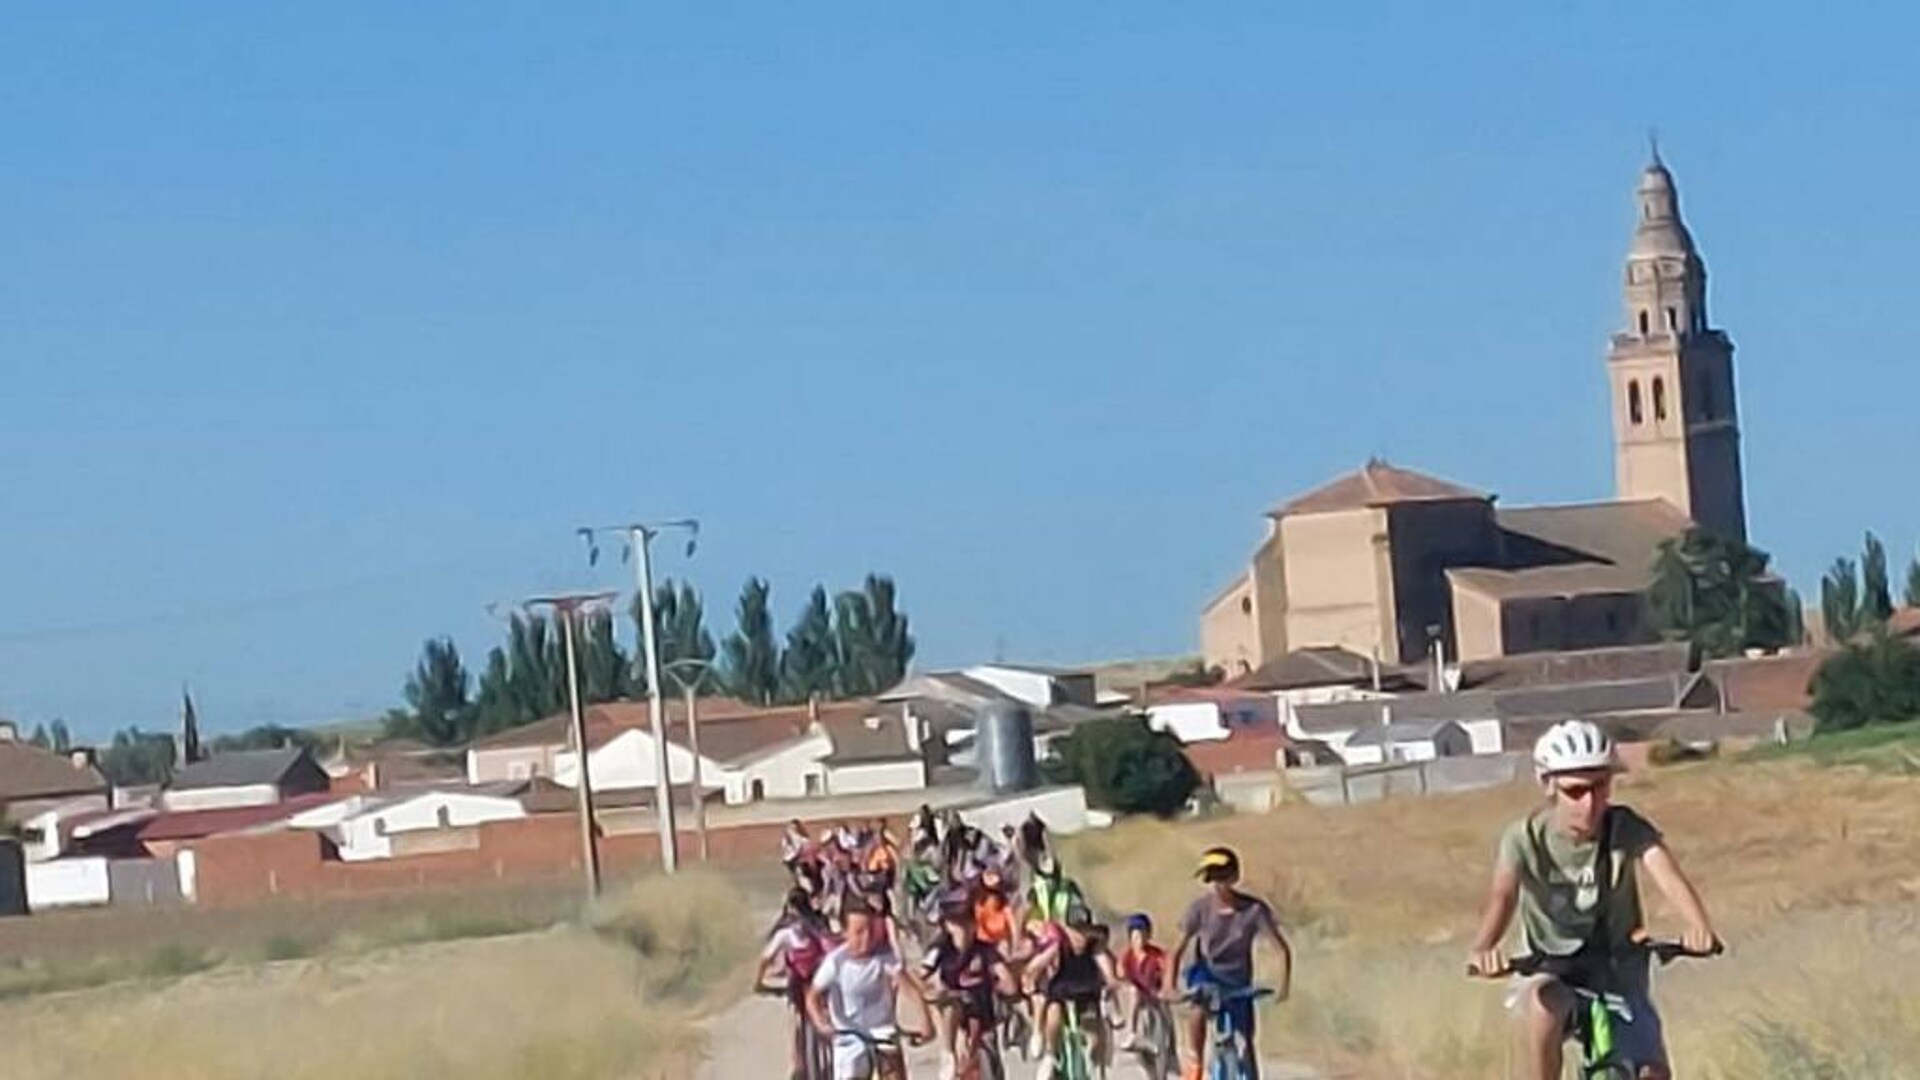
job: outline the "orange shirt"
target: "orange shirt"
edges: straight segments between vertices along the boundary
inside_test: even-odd
[[[994,944],[1003,944],[1012,940],[1013,920],[1011,907],[1005,897],[995,893],[989,892],[983,894],[974,904],[974,915],[977,935],[981,940]]]

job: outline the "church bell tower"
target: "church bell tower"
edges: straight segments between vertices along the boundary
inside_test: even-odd
[[[1723,331],[1712,328],[1707,315],[1707,271],[1682,220],[1673,177],[1655,152],[1637,187],[1638,222],[1624,269],[1625,329],[1612,335],[1608,357],[1616,454],[1616,489],[1620,500],[1664,499],[1700,525],[1733,539],[1747,538],[1731,341]]]

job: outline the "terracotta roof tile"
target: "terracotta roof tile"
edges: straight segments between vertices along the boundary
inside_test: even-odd
[[[1340,477],[1291,500],[1272,512],[1272,516],[1329,512],[1425,501],[1491,500],[1491,495],[1426,474],[1397,467],[1375,458],[1358,470]]]

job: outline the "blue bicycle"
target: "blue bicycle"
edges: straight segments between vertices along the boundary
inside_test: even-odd
[[[1200,1006],[1206,1012],[1210,1026],[1208,1080],[1253,1080],[1257,1049],[1253,1044],[1251,1023],[1254,1002],[1276,994],[1271,988],[1257,987],[1226,989],[1211,984],[1194,988],[1188,995],[1187,1000]]]

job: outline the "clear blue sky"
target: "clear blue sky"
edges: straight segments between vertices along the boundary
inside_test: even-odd
[[[620,581],[585,569],[570,529],[585,521],[697,513],[709,531],[695,561],[664,560],[705,587],[722,624],[747,573],[771,577],[783,625],[813,581],[849,585],[871,567],[896,574],[930,664],[1007,655],[1068,661],[1192,648],[1200,605],[1244,562],[1269,504],[1377,454],[1528,502],[1606,497],[1612,484],[1602,360],[1648,127],[1656,124],[1711,270],[1713,315],[1736,339],[1753,535],[1802,586],[1873,526],[1903,563],[1920,531],[1907,465],[1915,446],[1919,147],[1912,15],[1750,4],[1056,5],[499,5],[209,5],[170,3],[9,10],[0,47],[0,710],[30,723],[62,716],[84,734],[170,723],[185,679],[214,727],[366,715],[392,702],[424,636],[451,633],[477,662],[499,632],[485,605],[547,587]]]

